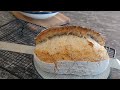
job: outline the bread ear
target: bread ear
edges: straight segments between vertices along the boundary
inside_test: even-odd
[[[47,40],[49,38],[56,36],[65,35],[63,34],[67,35],[71,35],[70,34],[80,37],[89,37],[93,39],[97,42],[102,46],[105,46],[105,41],[103,37],[102,38],[101,34],[93,30],[86,28],[85,28],[78,26],[64,26],[62,27],[56,27],[50,28],[45,30],[39,34],[38,35],[35,39],[36,43],[37,44],[41,43],[43,41]]]

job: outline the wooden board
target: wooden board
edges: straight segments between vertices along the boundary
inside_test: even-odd
[[[70,18],[69,18],[61,13],[59,13],[53,17],[48,19],[41,20],[35,19],[33,19],[22,14],[18,11],[12,11],[12,14],[17,18],[25,21],[28,22],[38,25],[45,27],[51,27],[64,25],[69,23],[70,22]]]

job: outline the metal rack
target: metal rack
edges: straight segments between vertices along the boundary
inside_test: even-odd
[[[44,29],[46,28],[42,27],[39,26],[39,29],[35,31],[31,30],[27,27],[28,23],[18,19],[16,19],[8,23],[7,24],[0,27],[0,41],[14,42],[14,43],[27,45],[31,45],[31,46],[35,45],[34,38],[39,33]]]
[[[21,79],[42,79],[42,78],[37,72],[35,69],[33,62],[33,55],[27,54],[19,53],[8,51],[0,50],[0,68],[5,70],[11,74]],[[44,29],[46,28],[44,27],[38,27],[40,28],[36,31],[33,31],[28,29],[27,26],[28,23],[17,19],[14,20],[0,27],[0,41],[14,42],[15,43],[21,44],[34,46],[35,44],[34,40],[35,36],[39,33]],[[115,49],[113,49],[109,47],[105,47],[107,50],[109,54],[109,55],[111,58],[115,58],[116,53]]]
[[[33,64],[33,55],[24,54],[20,53],[12,52],[8,51],[0,50],[0,68],[5,70],[11,74],[21,79],[37,79],[42,78],[36,71]],[[0,41],[5,41],[19,44],[28,45],[34,46],[35,44],[34,39],[38,33],[39,33],[44,29],[46,28],[39,26],[39,29],[37,31],[33,31],[31,30],[27,27],[28,23],[24,21],[18,19],[14,19],[16,20],[13,20],[6,24],[0,27]]]
[[[20,53],[12,52],[8,51],[0,50],[0,57],[1,55],[0,60],[0,68],[1,68],[7,71],[13,75],[21,79],[37,79],[42,78],[36,71],[33,64],[33,55],[24,54]]]

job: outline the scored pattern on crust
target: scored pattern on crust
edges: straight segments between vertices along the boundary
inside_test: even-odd
[[[105,41],[103,37],[102,38],[101,34],[93,30],[85,28],[78,26],[65,26],[63,27],[58,27],[50,28],[42,32],[35,38],[36,44],[38,44],[49,39],[50,38],[55,37],[53,36],[67,35],[71,34],[79,37],[90,37],[100,44],[101,46],[105,46]]]
[[[104,48],[105,42],[104,38],[97,32],[93,30],[85,28],[83,28],[79,26],[65,26],[63,27],[58,27],[50,28],[40,33],[36,38],[36,47],[34,51],[34,60],[41,70],[52,73],[56,74],[75,75],[96,75],[101,73],[106,69],[109,64],[109,57],[107,53],[107,50]]]

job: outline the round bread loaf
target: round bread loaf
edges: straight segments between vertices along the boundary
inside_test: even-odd
[[[109,57],[107,51],[104,47],[105,45],[105,41],[103,37],[97,32],[96,31],[85,28],[83,28],[79,26],[66,26],[64,27],[58,27],[50,28],[40,33],[36,38],[36,46],[34,52],[34,59],[36,63],[40,66],[41,70],[52,73],[56,74],[79,75],[79,76],[86,75],[96,75],[101,73],[105,71],[109,64]]]

